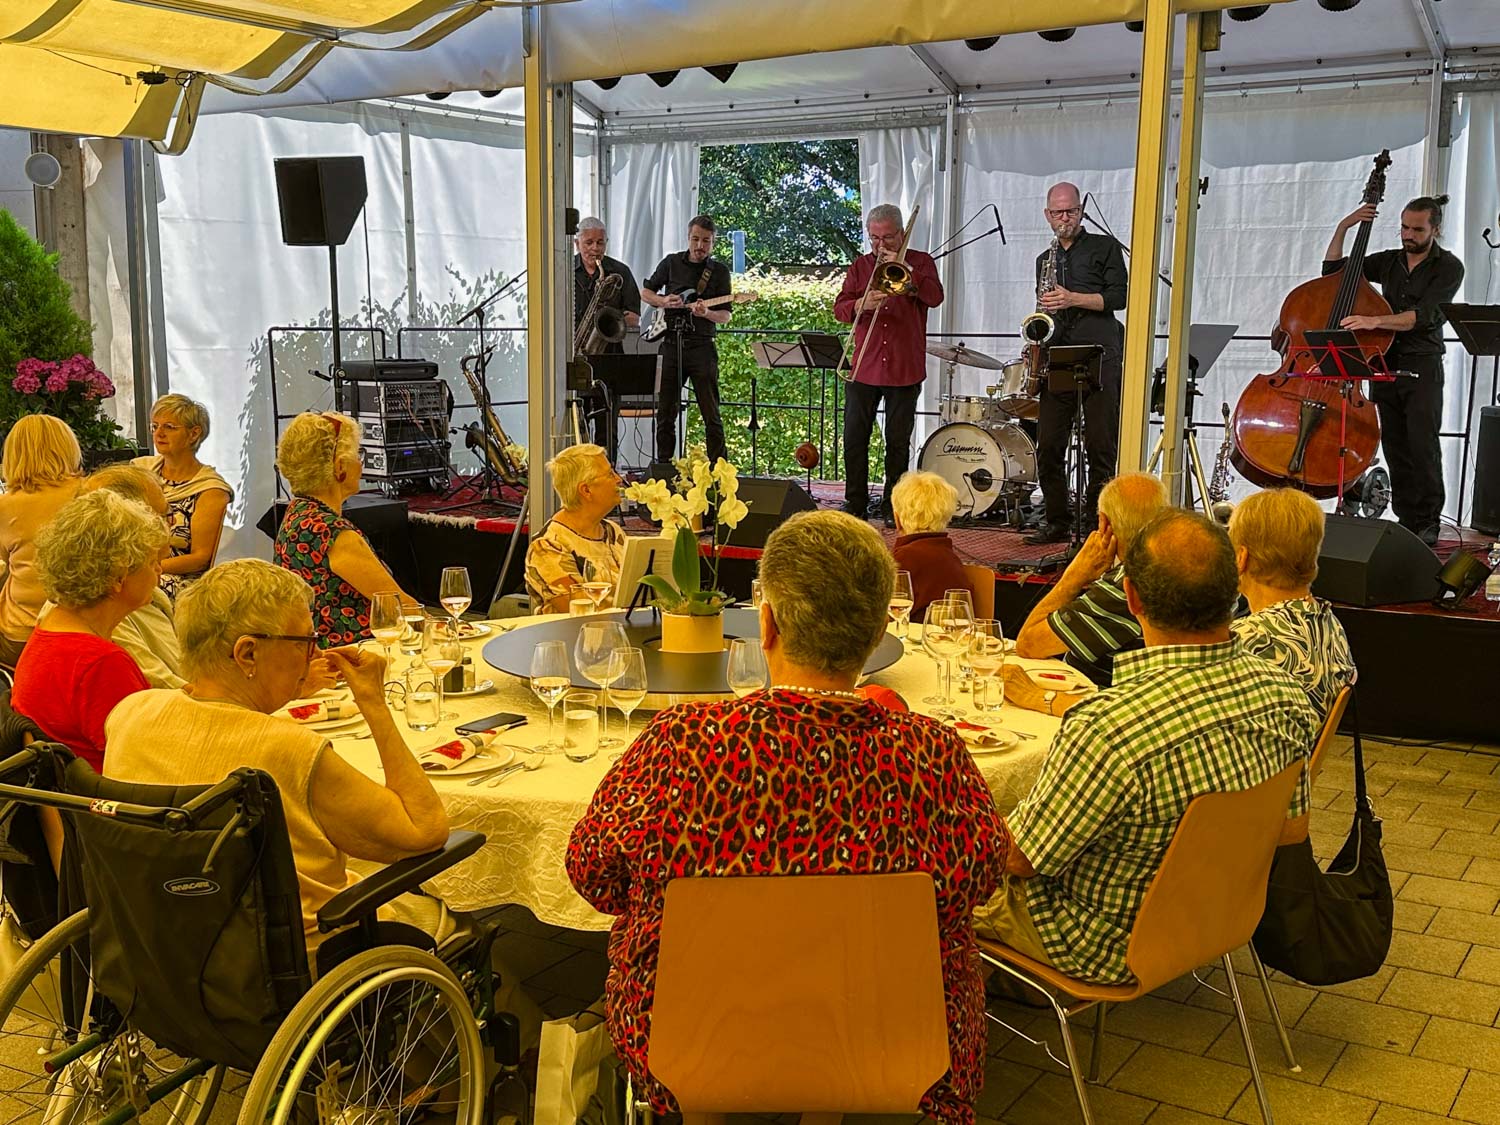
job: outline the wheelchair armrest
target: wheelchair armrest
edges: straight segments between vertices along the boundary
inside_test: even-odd
[[[455,830],[441,849],[394,863],[367,877],[330,899],[317,914],[319,930],[325,933],[357,922],[394,898],[417,888],[424,882],[477,852],[487,839],[484,835],[473,831]]]

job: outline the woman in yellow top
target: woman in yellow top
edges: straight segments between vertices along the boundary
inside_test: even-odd
[[[201,462],[196,455],[209,433],[209,414],[204,406],[182,394],[168,394],[154,402],[151,412],[151,433],[156,455],[138,458],[133,462],[158,476],[168,503],[168,525],[171,536],[171,555],[163,562],[161,586],[174,600],[178,592],[212,566],[219,543],[232,490],[216,469]]]
[[[13,670],[36,624],[46,597],[35,564],[35,536],[76,493],[81,481],[81,450],[75,434],[65,422],[53,416],[37,414],[19,418],[5,439],[1,472],[6,490],[0,497],[0,558],[5,572],[0,584],[0,666]]]

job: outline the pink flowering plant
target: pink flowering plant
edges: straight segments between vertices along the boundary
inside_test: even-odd
[[[30,358],[20,359],[11,375],[0,374],[0,429],[7,431],[19,417],[30,414],[51,414],[68,423],[85,449],[107,449],[119,445],[120,427],[101,411],[100,402],[116,394],[115,384],[87,356],[76,354],[69,358],[52,361]]]

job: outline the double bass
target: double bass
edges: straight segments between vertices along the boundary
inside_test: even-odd
[[[1332,497],[1359,478],[1373,462],[1381,438],[1377,409],[1356,383],[1302,377],[1319,373],[1317,359],[1305,339],[1306,330],[1337,329],[1348,316],[1387,316],[1393,310],[1362,273],[1373,220],[1361,221],[1353,247],[1340,270],[1298,285],[1285,297],[1271,342],[1284,358],[1276,372],[1255,376],[1242,393],[1229,423],[1230,461],[1242,476],[1261,487],[1291,486],[1322,499]],[[1367,361],[1378,368],[1395,334],[1389,329],[1359,329],[1354,334]],[[1385,172],[1392,162],[1388,150],[1381,150],[1362,196],[1366,204],[1380,204],[1385,192]]]

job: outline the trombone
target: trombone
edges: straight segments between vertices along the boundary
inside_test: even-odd
[[[921,205],[915,205],[903,233],[899,249],[893,261],[876,262],[860,302],[861,307],[872,292],[878,289],[890,296],[906,296],[915,293],[916,285],[911,269],[905,263],[910,239]],[[862,342],[855,344],[858,312],[845,345],[843,361],[836,371],[845,382],[852,382],[865,346],[873,333],[884,306],[883,302],[875,311]]]

